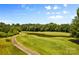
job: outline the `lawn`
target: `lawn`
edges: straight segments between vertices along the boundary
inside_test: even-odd
[[[13,45],[11,42],[11,37],[7,38],[0,38],[0,55],[24,55],[26,53],[24,53],[18,49],[14,46]]]
[[[76,39],[69,36],[71,35],[69,33],[59,32],[21,32],[17,37],[17,41],[18,41],[24,45],[24,46],[28,47],[33,50],[38,52],[42,55],[78,55],[79,53],[79,45],[71,41]]]

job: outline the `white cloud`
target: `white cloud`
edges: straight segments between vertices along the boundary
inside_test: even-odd
[[[67,11],[63,11],[63,14],[67,14],[69,12]]]
[[[0,23],[1,22],[8,24],[12,24],[12,20],[11,19],[7,19],[8,17],[6,15],[5,17],[1,17],[0,19]]]
[[[75,19],[73,18],[77,15],[75,14],[72,15],[68,17],[72,18],[70,19]]]
[[[51,12],[51,14],[55,14],[55,12]]]
[[[55,5],[53,8],[54,10],[59,9],[59,7]]]
[[[55,15],[57,16],[50,16],[47,18],[54,19],[60,19],[64,17],[60,15]]]
[[[47,14],[61,14],[61,12],[47,12]]]
[[[61,12],[56,12],[56,14],[61,14]]]
[[[52,19],[57,17],[54,16],[50,16],[47,18],[51,18]]]
[[[0,19],[0,23],[1,22],[8,24],[11,24],[11,22],[8,22],[10,21]]]
[[[57,14],[55,15],[62,14],[68,14],[69,12],[65,10],[61,12],[47,12],[47,14]]]
[[[63,16],[59,15],[57,15],[56,18],[63,18]]]
[[[51,10],[52,9],[51,6],[46,6],[44,7],[48,10]]]
[[[47,12],[47,14],[52,14],[49,12]]]
[[[59,12],[52,12],[52,14],[62,14]]]
[[[64,7],[67,7],[67,4],[64,4]]]

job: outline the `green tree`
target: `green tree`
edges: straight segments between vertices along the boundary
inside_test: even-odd
[[[77,10],[77,15],[79,19],[79,7]]]
[[[79,37],[79,7],[77,10],[77,15],[73,20],[71,26],[71,35],[74,37]]]

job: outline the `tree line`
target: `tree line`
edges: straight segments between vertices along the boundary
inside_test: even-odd
[[[73,19],[71,24],[58,24],[54,23],[44,24],[11,24],[13,25],[7,24],[0,22],[0,37],[6,37],[15,35],[22,31],[41,31],[41,32],[45,31],[58,32],[67,32],[71,33],[71,36],[75,37],[79,37],[79,7],[77,10],[77,16]]]
[[[54,23],[44,24],[21,24],[23,25],[19,24],[15,24],[9,25],[11,24],[0,23],[0,36],[4,37],[5,36],[10,36],[15,35],[22,31],[36,31],[34,32],[38,31],[42,31],[41,32],[45,31],[49,31],[62,32],[69,32],[70,30],[70,25],[68,24],[63,24],[59,25]]]

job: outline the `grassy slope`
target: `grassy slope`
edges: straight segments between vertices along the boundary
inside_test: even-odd
[[[17,38],[18,41],[25,45],[26,47],[28,47],[39,52],[40,54],[79,54],[79,45],[75,44],[76,43],[70,42],[69,40],[72,39],[73,40],[73,38],[69,37],[70,34],[69,33],[61,33],[61,32],[28,32],[28,33],[32,33],[32,35],[31,34],[27,34],[27,33],[20,33],[20,35]],[[54,36],[58,36],[58,37],[47,37],[43,35],[43,36],[38,35],[38,36],[36,34],[33,34],[33,33],[37,33],[40,34],[41,33],[41,34],[45,34],[45,35],[52,35],[52,36],[54,35]],[[66,35],[66,37],[60,37],[64,35]],[[60,36],[60,35],[62,35]],[[67,36],[68,36],[68,37]]]
[[[27,32],[27,34],[39,36],[44,37],[62,37],[60,36],[65,37],[70,37],[70,34],[69,33],[61,32]]]
[[[0,55],[22,55],[26,53],[24,53],[18,49],[14,46],[12,45],[11,41],[6,41],[6,39],[11,40],[11,38],[0,38]]]

